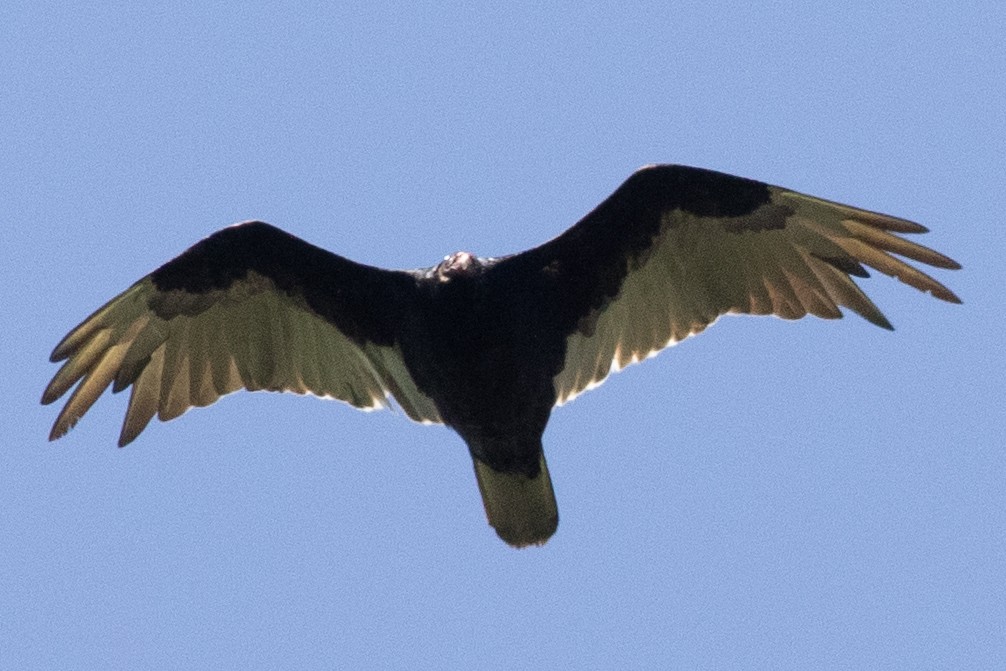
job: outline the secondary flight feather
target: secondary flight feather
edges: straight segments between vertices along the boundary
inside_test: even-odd
[[[707,328],[723,313],[838,319],[844,306],[884,329],[892,325],[852,279],[868,277],[867,266],[950,303],[961,302],[949,289],[902,258],[942,269],[959,269],[956,261],[901,236],[927,231],[917,223],[820,199],[752,180],[697,168],[660,164],[641,168],[574,227],[539,247],[503,258],[484,258],[458,251],[431,268],[403,271],[365,266],[321,249],[265,223],[247,222],[218,231],[145,277],[92,314],[57,345],[50,360],[65,362],[43,393],[42,404],[51,403],[76,387],[55,422],[49,440],[63,436],[107,389],[133,389],[118,444],[134,441],[155,415],[165,421],[238,389],[284,391],[335,398],[365,410],[385,407],[392,397],[413,421],[450,425],[468,444],[489,523],[509,545],[543,544],[557,529],[558,511],[541,441],[552,408],[601,383],[611,373]]]

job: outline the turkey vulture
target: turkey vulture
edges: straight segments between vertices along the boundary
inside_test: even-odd
[[[947,302],[961,302],[948,288],[893,255],[948,270],[961,267],[948,257],[895,235],[927,231],[916,223],[831,202],[748,179],[693,167],[655,165],[641,168],[577,224],[544,245],[510,256],[486,259],[461,251],[424,270],[387,270],[359,264],[319,248],[263,222],[243,222],[215,233],[143,278],[87,318],[54,348],[51,361],[67,360],[43,393],[42,404],[52,403],[80,381],[52,428],[50,441],[65,435],[111,383],[114,393],[133,386],[118,445],[134,441],[154,415],[166,421],[238,389],[288,391],[335,398],[362,409],[386,407],[391,396],[413,421],[447,424],[467,442],[489,523],[503,540],[515,546],[544,543],[557,529],[558,511],[540,440],[553,408],[600,384],[609,374],[707,328],[722,314],[741,313],[796,319],[808,314],[839,319],[843,305],[884,329],[893,327],[849,276],[868,278],[867,265]]]

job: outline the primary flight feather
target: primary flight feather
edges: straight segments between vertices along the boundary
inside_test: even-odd
[[[239,389],[289,391],[335,398],[364,409],[385,407],[392,396],[412,420],[450,425],[468,444],[489,523],[506,542],[516,546],[545,543],[558,526],[558,511],[540,441],[552,408],[601,383],[610,373],[703,330],[725,313],[838,318],[844,306],[885,329],[892,326],[851,277],[867,277],[866,265],[947,302],[961,302],[948,288],[898,257],[945,269],[960,268],[952,259],[898,235],[927,231],[912,222],[827,201],[752,180],[696,168],[660,164],[641,168],[574,227],[539,247],[503,258],[482,258],[460,251],[428,269],[397,271],[365,266],[328,252],[262,222],[247,222],[220,230],[134,284],[91,315],[56,346],[50,359],[65,362],[45,390],[41,402],[48,405],[77,385],[53,426],[50,441],[64,435],[111,384],[114,392],[133,387],[118,444],[125,445],[136,438],[155,414],[164,421]]]

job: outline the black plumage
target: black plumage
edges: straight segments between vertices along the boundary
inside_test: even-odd
[[[841,316],[839,306],[849,307],[880,327],[891,325],[849,276],[866,277],[868,265],[946,301],[960,302],[946,287],[891,254],[942,268],[959,268],[952,259],[893,234],[925,232],[919,224],[814,198],[752,180],[689,167],[664,165],[641,168],[578,224],[540,247],[503,258],[481,258],[459,251],[428,270],[394,271],[362,265],[320,249],[263,222],[246,222],[219,231],[145,277],[89,317],[54,349],[52,361],[68,359],[44,392],[42,403],[51,403],[81,381],[55,423],[50,440],[64,435],[111,383],[114,392],[133,386],[119,445],[132,441],[155,414],[164,421],[240,388],[310,393],[337,398],[361,408],[382,407],[392,395],[412,420],[446,424],[462,436],[470,449],[489,521],[504,540],[516,546],[545,542],[556,529],[558,513],[540,440],[553,408],[602,381],[608,374],[704,329],[724,313],[775,314],[785,318]]]

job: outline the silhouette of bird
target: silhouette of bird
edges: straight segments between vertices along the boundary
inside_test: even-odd
[[[88,317],[56,346],[51,361],[66,361],[45,390],[41,403],[52,403],[80,381],[56,420],[49,440],[65,435],[111,383],[114,393],[133,386],[118,445],[134,441],[154,415],[166,421],[238,389],[284,391],[335,398],[362,409],[386,407],[392,397],[413,421],[448,425],[467,442],[489,523],[503,540],[515,546],[544,543],[557,529],[558,511],[540,439],[553,408],[600,384],[609,374],[707,328],[722,314],[841,317],[840,307],[851,309],[879,327],[893,327],[851,277],[866,278],[866,265],[947,302],[961,302],[948,288],[893,255],[944,269],[961,267],[950,258],[896,235],[926,232],[917,223],[832,202],[752,180],[692,167],[657,165],[641,168],[577,224],[549,242],[515,255],[487,259],[459,251],[427,270],[386,270],[357,263],[319,248],[263,222],[245,222],[218,231],[143,278]]]

